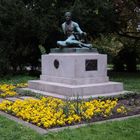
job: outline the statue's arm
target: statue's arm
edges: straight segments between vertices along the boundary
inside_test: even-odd
[[[62,30],[64,34],[66,34],[65,29],[65,23],[63,23],[62,26]]]
[[[84,32],[82,31],[77,23],[75,23],[75,27],[77,32],[81,34]]]

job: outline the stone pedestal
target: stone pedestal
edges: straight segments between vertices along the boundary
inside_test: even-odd
[[[111,82],[108,80],[107,73],[107,56],[103,54],[95,53],[91,52],[85,53],[75,53],[71,52],[73,53],[51,53],[47,55],[42,55],[42,75],[40,76],[40,80],[32,80],[28,82],[29,86],[29,89],[32,90],[37,91],[44,94],[62,98],[60,97],[70,96],[68,97],[77,96],[87,97],[94,96],[98,96],[111,95],[111,93],[118,93],[123,91],[123,84],[121,83],[115,82]]]

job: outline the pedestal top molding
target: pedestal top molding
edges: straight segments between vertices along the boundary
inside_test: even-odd
[[[88,53],[86,52],[91,53],[97,53],[98,52],[96,48],[89,49],[87,48],[61,48],[63,49],[57,48],[53,48],[52,50],[51,48],[51,53]]]

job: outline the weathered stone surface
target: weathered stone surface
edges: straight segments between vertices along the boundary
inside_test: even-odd
[[[21,96],[18,98],[23,100],[28,99],[38,99],[30,96]]]
[[[7,100],[12,101],[15,102],[13,101],[19,100],[19,98],[13,97],[9,97],[7,98],[5,99]]]
[[[62,95],[67,96],[74,96],[78,95],[80,96],[100,94],[111,93],[115,92],[119,92],[123,91],[123,85],[121,83],[111,82],[102,83],[94,84],[78,85],[71,85],[59,83],[49,82],[38,80],[32,80],[34,81],[29,81],[29,87],[32,89],[41,90],[39,91],[44,91],[48,92]]]
[[[107,56],[102,54],[94,53],[69,53],[52,53],[54,54],[44,55],[42,57],[42,71],[41,80],[50,82],[54,82],[70,84],[78,85],[83,84],[99,83],[108,81],[107,72]],[[89,60],[96,60],[97,62],[97,70],[94,70],[86,71],[86,61]],[[57,69],[54,65],[55,60],[59,62],[59,66]]]

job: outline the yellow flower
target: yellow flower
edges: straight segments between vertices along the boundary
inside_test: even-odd
[[[51,97],[44,97],[41,99],[35,99],[31,98],[23,100],[16,100],[15,102],[11,102],[6,100],[0,103],[0,110],[2,110],[6,112],[10,112],[16,116],[22,119],[35,124],[38,126],[42,126],[46,128],[49,128],[55,126],[63,126],[67,124],[73,124],[79,122],[83,120],[87,120],[91,119],[95,116],[99,115],[100,116],[106,117],[112,114],[112,110],[114,109],[117,104],[117,100],[108,100],[102,101],[100,100],[82,101],[77,104],[77,102],[73,101],[63,101],[63,100]],[[125,112],[126,110],[125,106],[121,106],[118,110],[118,111]],[[6,93],[7,93],[11,94],[15,92],[7,90]]]
[[[117,113],[127,114],[127,111],[125,107],[123,106],[119,106],[121,107],[117,108]]]

